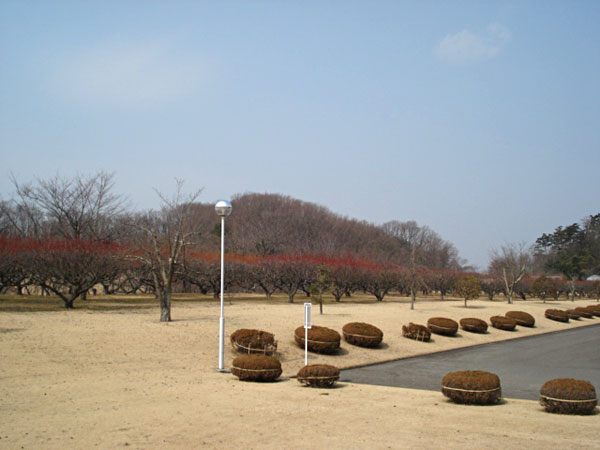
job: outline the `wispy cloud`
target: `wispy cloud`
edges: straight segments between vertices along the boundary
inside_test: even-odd
[[[149,105],[177,99],[193,91],[205,77],[200,62],[191,55],[182,55],[173,42],[162,40],[146,42],[132,42],[113,40],[99,43],[89,48],[84,48],[73,54],[57,67],[54,79],[55,83],[63,95],[84,103],[118,106],[128,106]]]
[[[457,33],[446,35],[437,45],[434,50],[435,55],[439,60],[454,62],[481,61],[490,59],[498,55],[505,45],[509,43],[512,37],[511,31],[505,26],[498,24],[489,24],[484,34],[476,34],[465,29]]]

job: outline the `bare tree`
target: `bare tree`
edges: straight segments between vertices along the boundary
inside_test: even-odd
[[[275,271],[278,278],[277,283],[277,287],[288,295],[289,303],[293,303],[294,297],[304,284],[310,283],[313,278],[316,271],[314,264],[309,261],[296,257],[289,257],[276,260]]]
[[[80,297],[84,298],[86,293],[96,285],[107,279],[113,279],[115,272],[119,270],[118,260],[121,256],[121,249],[116,245],[97,242],[77,240],[49,240],[45,241],[35,241],[26,246],[26,260],[32,283],[41,287],[42,289],[53,293],[63,300],[65,308],[72,309],[75,300]]]
[[[107,239],[109,232],[110,220],[123,211],[123,200],[121,196],[112,193],[114,185],[113,174],[100,172],[94,175],[87,176],[78,175],[72,179],[64,178],[59,175],[49,179],[37,178],[35,183],[20,184],[13,175],[11,179],[16,191],[16,196],[11,205],[5,205],[2,211],[16,231],[23,237],[31,237],[34,232],[38,238],[45,225],[50,226],[50,232],[66,239]]]
[[[193,203],[199,195],[201,190],[189,195],[182,194],[183,182],[177,179],[175,193],[172,198],[168,198],[162,194],[158,193],[163,205],[161,212],[151,212],[139,217],[132,225],[140,232],[137,241],[136,251],[129,256],[143,263],[151,272],[156,296],[161,307],[160,322],[171,322],[171,300],[173,284],[176,275],[180,268],[183,248],[193,243],[193,238],[200,233],[191,222]]]
[[[490,274],[502,275],[505,285],[505,292],[507,296],[509,304],[512,304],[516,286],[526,274],[531,264],[531,255],[523,242],[519,244],[508,244],[501,246],[499,250],[492,250],[490,254],[490,262],[488,270]]]
[[[413,255],[413,251],[416,251],[418,265],[434,269],[452,269],[457,270],[461,268],[462,263],[458,256],[458,252],[453,244],[445,241],[434,231],[426,226],[420,226],[414,221],[400,222],[395,220],[386,223],[381,226],[384,232],[396,239],[401,248],[403,253],[399,262],[412,264]]]

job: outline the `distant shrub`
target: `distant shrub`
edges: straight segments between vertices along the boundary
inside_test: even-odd
[[[505,316],[513,319],[516,321],[517,325],[529,327],[533,327],[535,324],[535,318],[530,314],[526,312],[520,311],[510,311],[505,314]]]
[[[299,382],[312,387],[331,387],[339,379],[340,371],[337,367],[323,364],[316,364],[312,365],[308,365],[301,368],[297,374],[297,378]]]
[[[476,318],[464,318],[460,320],[460,325],[463,330],[476,333],[486,333],[488,326],[486,322],[480,319]]]
[[[589,414],[593,413],[596,407],[597,403],[596,391],[593,385],[587,381],[564,378],[559,379],[554,379],[544,383],[540,391],[540,403],[545,409],[548,412],[563,414]]]
[[[353,322],[344,325],[342,329],[344,338],[350,344],[362,347],[377,347],[382,341],[383,337],[383,333],[379,328],[367,323]]]
[[[577,320],[581,318],[579,317],[582,317],[580,313],[579,313],[574,309],[567,309],[566,312],[570,320]]]
[[[458,327],[458,323],[452,319],[439,317],[435,317],[428,320],[427,325],[431,332],[437,334],[449,336],[453,336],[457,333]]]
[[[308,337],[307,346],[309,351],[325,354],[330,354],[335,352],[340,348],[341,335],[336,331],[325,327],[313,325],[311,329],[308,329]],[[303,349],[305,346],[305,330],[302,325],[295,330],[294,335],[296,343]]]
[[[481,287],[478,279],[473,276],[468,275],[459,279],[455,287],[454,292],[460,297],[464,298],[464,306],[467,307],[467,300],[475,299],[479,297],[481,291]]]
[[[459,371],[446,374],[442,380],[441,386],[441,390],[444,395],[456,403],[485,405],[497,403],[501,398],[501,391],[500,380],[498,376],[492,373],[481,371]]]
[[[431,332],[425,325],[415,324],[411,322],[407,325],[403,325],[402,332],[403,336],[412,339],[419,341],[423,341],[425,342],[430,340],[431,336]]]
[[[275,357],[263,355],[249,354],[244,355],[240,355],[233,360],[231,371],[236,376],[242,381],[273,381],[279,377],[282,372],[281,363]]]
[[[569,322],[569,316],[567,312],[567,311],[560,310],[556,309],[547,309],[545,312],[545,317],[552,320],[562,322]]]
[[[234,349],[240,353],[258,353],[267,355],[271,355],[275,353],[277,349],[277,343],[274,338],[273,334],[265,331],[253,329],[238,329],[231,335],[230,340]]]
[[[514,330],[517,324],[516,320],[509,317],[497,316],[492,316],[490,319],[491,325],[495,328],[507,331],[511,331]]]
[[[573,311],[578,314],[582,317],[587,318],[593,318],[594,316],[593,312],[592,312],[586,308],[582,307],[576,307]]]

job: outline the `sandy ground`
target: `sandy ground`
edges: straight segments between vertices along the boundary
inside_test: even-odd
[[[259,328],[275,333],[284,370],[281,381],[265,384],[240,382],[232,375],[215,372],[218,360],[218,303],[174,304],[172,323],[158,323],[158,308],[104,312],[79,310],[50,312],[0,312],[0,449],[168,448],[207,448],[256,449],[307,448],[311,449],[412,448],[600,448],[597,434],[600,424],[600,414],[589,416],[562,416],[545,413],[535,401],[508,399],[501,405],[484,407],[455,405],[436,392],[341,383],[334,389],[310,389],[289,378],[303,365],[304,353],[293,341],[293,330],[303,322],[302,300],[293,305],[234,301],[226,304],[226,336],[238,328]],[[384,347],[370,351],[342,343],[342,351],[336,356],[310,355],[310,363],[322,362],[344,367],[599,323],[600,319],[584,319],[565,324],[542,318],[546,307],[572,308],[571,302],[518,302],[514,305],[478,300],[465,309],[459,301],[418,302],[413,312],[405,302],[326,304],[323,316],[313,307],[313,323],[337,329],[352,321],[370,322],[384,330]],[[432,343],[417,342],[401,337],[401,325],[411,321],[424,324],[432,316],[485,318],[510,310],[526,310],[535,316],[537,328],[507,332],[490,328],[489,334],[479,335],[459,331],[460,337],[451,338],[434,335]],[[225,358],[228,367],[235,356],[227,338]],[[578,301],[575,306],[585,306],[593,301]]]

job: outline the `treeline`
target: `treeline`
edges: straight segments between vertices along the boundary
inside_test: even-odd
[[[325,275],[325,288],[338,302],[359,292],[371,295],[381,302],[390,293],[407,296],[426,295],[439,295],[442,300],[445,296],[454,294],[459,281],[466,276],[476,277],[482,291],[491,300],[500,295],[506,295],[505,283],[502,277],[439,269],[411,268],[348,258],[340,259],[301,255],[255,256],[241,255],[229,255],[226,260],[226,292],[260,292],[268,298],[277,292],[286,294],[291,303],[298,294],[309,296],[319,276]],[[41,240],[9,239],[0,237],[0,293],[12,287],[19,293],[51,293],[60,297],[68,308],[72,308],[74,301],[93,292],[101,285],[104,294],[156,293],[154,275],[150,267],[139,262],[136,257],[138,250],[114,244],[77,240]],[[220,266],[219,255],[187,251],[177,269],[173,287],[175,292],[198,292],[218,296],[220,292]],[[570,293],[570,285],[565,281],[542,277],[524,277],[516,286],[516,294],[523,299],[531,297],[555,299]],[[576,283],[576,296],[593,298],[600,296],[600,282],[582,281]]]
[[[13,178],[14,198],[0,202],[0,292],[12,288],[21,293],[35,289],[58,295],[69,309],[75,300],[101,285],[106,293],[153,292],[161,303],[161,320],[169,321],[171,292],[192,291],[219,294],[220,268],[218,262],[220,224],[213,205],[197,202],[198,192],[183,196],[180,182],[173,197],[161,196],[161,209],[145,211],[129,211],[122,196],[115,194],[112,174],[100,173],[89,177],[79,176],[69,179],[58,177],[23,185]],[[338,301],[360,290],[382,300],[391,291],[414,297],[419,293],[446,295],[454,291],[457,281],[471,271],[460,258],[454,246],[428,228],[412,222],[392,221],[380,226],[343,217],[319,206],[279,194],[239,194],[232,199],[234,213],[227,219],[226,236],[228,258],[226,279],[228,291],[263,292],[267,297],[276,292],[286,292],[291,302],[299,291],[309,294],[316,282],[333,294]],[[593,295],[598,284],[581,281],[584,275],[598,271],[597,256],[600,217],[592,216],[582,226],[570,227],[564,237],[560,226],[555,234],[539,240],[537,259],[543,258],[566,278],[570,295]],[[564,293],[563,281],[539,277],[548,285],[541,291],[534,290],[532,255],[521,247],[506,246],[491,261],[489,275],[473,274],[489,298],[503,292],[511,303],[513,296],[547,296],[551,298]]]

